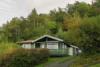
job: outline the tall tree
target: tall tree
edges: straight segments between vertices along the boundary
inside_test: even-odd
[[[4,35],[8,37],[9,40],[16,42],[18,40],[20,40],[20,32],[21,34],[20,27],[21,29],[20,25],[21,21],[20,19],[15,17],[16,18],[14,18],[4,26],[3,25]]]
[[[100,27],[100,23],[97,21],[100,21],[100,16],[96,16],[98,17],[85,18],[81,21],[80,22],[79,26],[75,28],[73,28],[69,30],[68,31],[66,35],[67,42],[69,42],[70,43],[78,46],[82,49],[83,53],[91,55],[91,53],[99,53],[100,51],[99,47],[100,48],[99,42],[100,44],[100,31],[99,33]],[[74,27],[73,25],[72,27]]]
[[[57,22],[62,23],[64,20],[64,16],[65,18],[66,14],[65,10],[61,9],[63,8],[58,8],[58,12],[55,8],[55,10],[51,10],[50,12],[50,16],[52,20]]]
[[[74,4],[69,4],[68,7],[68,13],[71,14],[79,12],[77,13],[79,13],[81,17],[83,17],[87,15],[88,16],[94,16],[95,14],[95,12],[91,5],[83,2],[78,2],[78,1]]]
[[[95,9],[96,14],[99,15],[100,15],[100,0],[95,0],[92,5]]]

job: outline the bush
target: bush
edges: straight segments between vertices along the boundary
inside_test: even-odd
[[[0,44],[0,56],[7,53],[12,53],[15,49],[20,48],[20,46],[14,43],[2,42]]]
[[[34,67],[34,66],[47,60],[49,56],[49,52],[48,49],[17,49],[14,51],[12,52],[14,53],[6,54],[0,59],[0,67]]]

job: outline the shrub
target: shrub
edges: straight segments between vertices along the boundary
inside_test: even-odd
[[[0,67],[34,67],[34,66],[47,60],[49,56],[49,52],[48,49],[15,49],[17,50],[13,51],[13,53],[8,54],[4,54],[6,55],[4,56],[0,59]]]
[[[11,53],[16,49],[20,47],[21,46],[17,45],[14,43],[13,43],[4,42],[0,43],[0,56],[7,53]]]

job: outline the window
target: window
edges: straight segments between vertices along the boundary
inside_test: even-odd
[[[40,43],[36,43],[35,48],[40,48],[41,44],[40,46]]]
[[[47,48],[50,49],[58,49],[58,43],[56,42],[48,42],[47,44]]]
[[[25,48],[30,49],[31,48],[31,44],[23,44],[22,47]]]
[[[64,43],[59,43],[59,49],[63,49],[67,47],[66,46]]]

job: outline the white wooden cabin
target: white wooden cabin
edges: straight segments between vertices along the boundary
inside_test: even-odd
[[[70,45],[66,44],[62,39],[48,35],[43,35],[45,36],[42,36],[34,40],[30,40],[24,41],[19,42],[18,44],[20,44],[22,48],[28,49],[39,48],[46,48],[50,50],[51,54],[56,55],[71,55],[72,56],[78,54],[78,47],[77,47]]]

